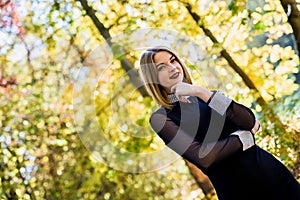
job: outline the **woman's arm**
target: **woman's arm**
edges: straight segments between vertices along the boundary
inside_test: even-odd
[[[185,83],[181,82],[173,86],[170,90],[176,95],[178,99],[184,102],[188,101],[182,96],[187,95],[192,96],[196,96],[200,98],[205,102],[207,102],[210,107],[221,115],[226,114],[226,118],[227,117],[242,130],[251,130],[254,128],[256,120],[255,121],[255,116],[251,110],[245,106],[236,102],[217,91],[213,92],[207,89],[200,86],[192,85]]]
[[[150,123],[154,131],[157,133],[167,146],[173,150],[184,158],[201,168],[206,168],[210,167],[214,163],[220,161],[236,152],[247,149],[254,145],[254,139],[252,133],[249,131],[243,131],[235,132],[236,134],[215,142],[202,143],[192,137],[178,126],[170,119],[163,114],[156,112],[151,116]]]
[[[210,107],[220,114],[223,115],[225,114],[227,118],[229,118],[239,129],[243,130],[247,130],[251,131],[255,127],[256,123],[256,119],[254,113],[247,107],[232,100],[224,95],[218,91],[216,91],[207,102]]]

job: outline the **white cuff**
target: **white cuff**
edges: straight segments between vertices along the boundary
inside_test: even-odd
[[[241,130],[234,132],[231,134],[229,135],[234,135],[238,136],[240,141],[241,141],[243,147],[243,151],[247,150],[248,149],[254,145],[255,145],[255,142],[253,134],[249,131]]]
[[[208,105],[210,107],[223,116],[229,106],[232,101],[233,100],[229,98],[224,95],[218,91],[213,95],[213,96],[210,101]]]

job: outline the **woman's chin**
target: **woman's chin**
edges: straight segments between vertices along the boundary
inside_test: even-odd
[[[174,79],[175,84],[183,82],[183,77],[178,77],[175,81]]]

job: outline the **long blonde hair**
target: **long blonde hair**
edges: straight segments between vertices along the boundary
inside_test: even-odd
[[[147,90],[150,95],[158,104],[166,108],[170,109],[174,106],[173,105],[169,100],[168,98],[168,94],[164,87],[159,84],[158,78],[158,74],[156,66],[155,67],[154,57],[156,53],[163,51],[167,52],[171,54],[177,59],[180,64],[182,68],[184,77],[183,81],[187,83],[192,84],[192,81],[187,69],[186,65],[181,60],[179,56],[173,51],[167,47],[163,46],[157,46],[148,49],[141,55],[140,62],[140,69],[142,80],[143,80]]]

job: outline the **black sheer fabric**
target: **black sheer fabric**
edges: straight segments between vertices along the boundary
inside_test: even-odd
[[[214,163],[223,159],[242,149],[242,145],[237,136],[225,137],[238,129],[251,130],[255,123],[255,117],[250,109],[233,101],[228,108],[226,112],[226,119],[220,116],[212,122],[211,110],[206,103],[199,99],[194,99],[190,105],[177,102],[175,106],[172,110],[165,110],[162,108],[153,114],[150,121],[151,125],[154,130],[169,147],[189,161],[193,163],[200,168],[207,168]],[[209,140],[209,142],[203,142],[210,123],[211,125],[221,123],[215,120],[223,121],[226,125],[225,128],[219,129],[220,133],[216,133],[214,134],[221,136],[213,141]],[[185,111],[182,109],[191,111],[186,115],[185,122],[189,122],[186,125],[182,122],[180,114]],[[192,127],[197,127],[196,134],[192,135],[186,131]],[[197,119],[197,112],[200,112],[200,117],[198,117],[198,122],[194,120]],[[197,107],[199,102],[199,110]],[[215,111],[215,117],[217,115]]]
[[[213,163],[223,159],[235,152],[241,149],[242,145],[238,138],[234,136],[223,139],[216,142],[203,143],[193,138],[183,130],[178,127],[172,120],[168,118],[164,115],[157,113],[151,117],[151,124],[153,128],[159,135],[164,142],[173,150],[200,168],[205,168],[209,167]],[[206,154],[207,150],[211,150],[207,155]],[[172,141],[172,145],[168,144]],[[178,137],[175,138],[176,133]]]
[[[226,115],[239,129],[244,130],[250,130],[254,127],[255,123],[255,117],[252,111],[247,107],[234,101],[230,104],[230,105],[226,112]]]
[[[209,107],[207,102],[195,97],[189,97],[190,103],[184,103],[176,102],[174,107],[170,110],[162,108],[153,113],[150,119],[150,124],[154,130],[165,143],[169,147],[183,157],[200,168],[203,172],[207,174],[216,189],[219,200],[284,200],[300,200],[300,187],[297,181],[286,167],[272,155],[255,145],[245,151],[242,151],[242,144],[237,136],[231,136],[230,134],[238,130],[251,130],[255,123],[255,117],[250,109],[234,101],[231,102],[223,116]]]

